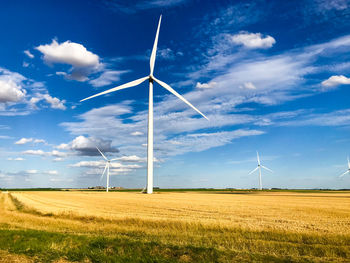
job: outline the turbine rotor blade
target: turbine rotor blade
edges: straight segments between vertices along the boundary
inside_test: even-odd
[[[111,89],[104,91],[81,100],[79,101],[81,102],[92,98],[106,94],[119,90],[135,86],[140,84],[146,80],[149,79],[149,76],[148,76],[126,83]]]
[[[152,78],[160,85],[166,89],[180,99],[197,112],[201,115],[206,119],[209,121],[209,119],[201,112],[196,108],[188,101],[167,84],[159,80],[154,77]]]
[[[260,160],[259,155],[257,150],[257,159],[259,166],[260,164]]]
[[[153,74],[155,62],[157,49],[158,40],[159,32],[162,16],[161,14],[158,25],[155,39],[151,55],[150,60],[150,75],[152,76]]]
[[[262,165],[259,165],[266,170],[267,170],[273,173],[274,172],[270,169]]]
[[[256,167],[255,169],[248,173],[249,175],[256,171],[259,167]]]
[[[108,161],[108,160],[105,156],[100,150],[96,145],[96,147],[97,149],[105,160]]]
[[[120,158],[114,158],[109,161],[115,161],[119,159]]]
[[[348,163],[348,167],[350,170],[350,165],[349,156],[347,158]]]
[[[338,177],[342,177],[348,173],[350,172],[348,171],[345,172],[341,175]]]
[[[101,181],[106,171],[108,165],[108,161],[105,166],[104,170],[100,178]]]

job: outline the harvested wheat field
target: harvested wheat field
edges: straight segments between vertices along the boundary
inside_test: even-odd
[[[31,192],[1,193],[0,238],[0,251],[12,256],[17,255],[23,257],[29,262],[184,262],[349,262],[350,254],[350,192],[271,192],[267,191],[239,192],[160,192],[152,195],[148,195],[132,192],[105,192],[71,191]]]

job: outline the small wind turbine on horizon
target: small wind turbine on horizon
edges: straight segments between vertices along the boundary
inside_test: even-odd
[[[99,96],[110,93],[115,91],[132,87],[138,85],[147,80],[149,81],[149,98],[148,121],[148,125],[147,162],[147,193],[149,194],[153,193],[153,160],[154,162],[153,153],[153,81],[157,82],[161,86],[180,99],[206,119],[209,120],[205,115],[196,108],[188,101],[167,84],[153,76],[157,47],[159,32],[162,16],[160,16],[155,39],[152,51],[150,58],[150,74],[147,76],[127,83],[105,91],[94,95],[84,99],[80,101],[80,102]]]
[[[338,177],[342,177],[347,174],[350,174],[350,164],[349,157],[347,157],[347,161],[348,167],[347,171],[345,172],[341,175]]]
[[[268,171],[273,172],[272,170],[262,165],[261,164],[258,152],[257,150],[257,158],[258,166],[253,170],[249,173],[249,175],[256,171],[257,170],[259,170],[259,190],[262,190],[262,183],[261,172],[261,168],[262,168]]]
[[[105,159],[106,163],[104,170],[101,176],[100,180],[102,180],[103,177],[107,169],[107,175],[106,192],[110,191],[109,190],[109,184],[110,170],[110,166],[111,162],[116,160],[119,158],[115,158],[110,160],[100,151],[100,149],[96,146],[97,149],[103,158]]]

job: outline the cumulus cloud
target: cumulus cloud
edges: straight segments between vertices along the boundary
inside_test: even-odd
[[[68,40],[62,43],[58,43],[56,40],[52,40],[52,44],[40,45],[35,48],[43,54],[43,60],[48,64],[53,64],[57,63],[62,64],[66,64],[72,66],[71,70],[69,75],[67,75],[68,78],[80,81],[86,81],[88,75],[101,66],[98,55],[95,54],[88,50],[81,44],[72,42]]]
[[[37,93],[30,99],[29,103],[30,102],[32,107],[37,108],[37,104],[42,101],[44,101],[49,104],[52,109],[56,109],[65,110],[66,108],[67,107],[63,104],[67,101],[63,100],[61,100],[55,97],[53,97],[47,93],[45,94]]]
[[[20,145],[22,145],[33,141],[33,139],[31,138],[21,138],[21,139],[15,142],[15,144]]]
[[[24,90],[21,86],[17,85],[14,81],[10,80],[1,80],[0,78],[0,103],[11,102],[16,102],[20,101],[24,98],[26,94],[26,90]]]
[[[331,88],[340,85],[349,85],[350,83],[350,78],[348,78],[342,75],[334,75],[336,76],[332,76],[326,80],[325,80],[321,83],[323,87]]]
[[[99,57],[86,49],[82,44],[75,43],[68,40],[60,44],[56,40],[52,40],[52,44],[41,45],[35,48],[38,50],[44,55],[43,59],[48,63],[59,63],[68,64],[77,67],[96,67],[99,63]]]
[[[14,144],[21,145],[26,144],[30,142],[37,143],[45,143],[47,142],[43,139],[26,138],[21,138],[21,139],[15,142]]]
[[[102,152],[107,153],[115,153],[119,152],[117,148],[112,147],[111,142],[113,141],[109,140],[105,140],[92,137],[78,136],[71,141],[72,142],[67,143],[63,143],[55,147],[57,148],[57,149],[70,151],[77,155],[84,156],[99,156],[100,154],[96,148],[96,145]]]
[[[239,32],[241,33],[232,36],[231,39],[233,43],[240,45],[242,45],[247,48],[253,49],[257,49],[262,48],[262,49],[271,48],[276,42],[274,38],[268,35],[264,36],[260,33],[259,33]]]
[[[40,108],[35,105],[40,101],[44,101],[49,104],[51,108],[58,109],[63,109],[64,107],[63,103],[66,102],[50,96],[43,82],[39,82],[29,79],[18,73],[9,71],[9,70],[0,67],[0,103],[6,104],[0,110],[0,115],[12,116],[17,115],[26,115]]]

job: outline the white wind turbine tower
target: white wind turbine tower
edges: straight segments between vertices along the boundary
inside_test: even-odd
[[[100,179],[102,179],[107,169],[107,175],[106,192],[110,191],[109,190],[109,183],[110,171],[110,167],[111,161],[117,160],[117,158],[109,160],[100,150],[96,145],[96,147],[97,149],[105,160],[106,162],[106,164],[103,172]]]
[[[251,174],[257,170],[259,170],[259,190],[262,190],[262,185],[261,172],[261,168],[262,168],[271,172],[273,172],[272,170],[262,165],[261,166],[259,155],[257,151],[257,158],[258,166],[248,174]]]
[[[147,161],[147,193],[149,194],[153,193],[153,83],[154,81],[180,99],[197,112],[201,115],[208,120],[208,118],[183,97],[167,84],[153,76],[157,47],[159,32],[161,21],[162,16],[160,16],[155,39],[152,51],[150,58],[150,74],[147,76],[127,83],[105,91],[94,95],[84,99],[79,102],[81,102],[95,97],[113,92],[119,90],[136,86],[147,80],[149,81],[149,98],[148,121],[148,128]]]
[[[347,174],[350,174],[350,164],[349,157],[347,157],[347,161],[348,167],[347,171],[345,172],[341,175],[338,177],[342,177]]]

